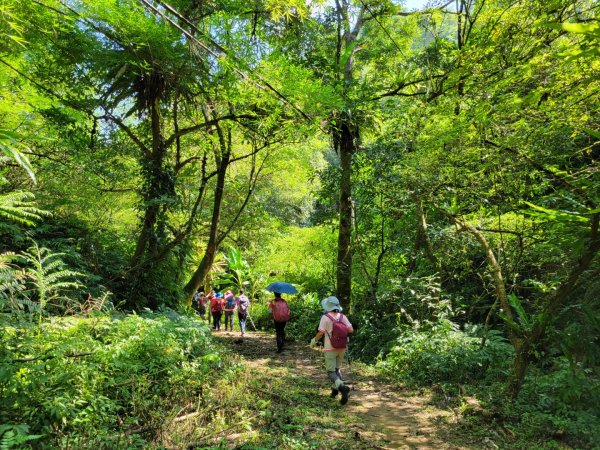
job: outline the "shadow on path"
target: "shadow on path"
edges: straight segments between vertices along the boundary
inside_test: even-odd
[[[356,439],[366,440],[370,437],[384,439],[386,446],[373,448],[420,449],[452,449],[469,448],[450,445],[440,438],[440,430],[447,426],[448,419],[452,416],[451,412],[438,409],[432,406],[430,398],[386,385],[367,375],[357,365],[347,366],[341,368],[347,383],[351,388],[350,400],[344,410],[348,413],[358,416],[360,425],[355,431]],[[280,370],[288,371],[292,374],[309,378],[321,386],[321,393],[329,402],[330,383],[324,370],[322,353],[305,344],[296,342],[287,344],[282,353],[276,353],[275,336],[260,332],[250,332],[242,339],[239,332],[221,332],[215,333],[215,337],[223,342],[244,359],[247,365],[260,370],[276,372]]]

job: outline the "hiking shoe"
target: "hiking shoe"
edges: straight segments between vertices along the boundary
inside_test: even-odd
[[[345,385],[341,385],[339,388],[339,392],[340,391],[342,395],[341,397],[340,404],[344,405],[346,404],[348,400],[348,396],[350,391],[350,388],[349,387]]]
[[[336,388],[332,388],[330,396],[331,398],[335,398],[338,394],[339,392]]]

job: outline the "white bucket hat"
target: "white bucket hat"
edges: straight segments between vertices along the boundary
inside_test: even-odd
[[[322,300],[321,304],[325,312],[329,312],[332,311],[336,309],[341,312],[342,311],[342,307],[340,305],[338,298],[334,296],[330,296]]]

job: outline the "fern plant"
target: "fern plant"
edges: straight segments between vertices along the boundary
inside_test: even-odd
[[[51,216],[49,212],[40,209],[35,206],[33,193],[24,191],[15,191],[0,195],[0,218],[28,226],[33,226],[44,217]]]
[[[66,298],[62,295],[65,290],[76,289],[83,286],[75,280],[82,274],[68,269],[61,257],[64,256],[64,253],[54,253],[50,250],[44,247],[40,247],[34,241],[34,245],[20,255],[28,265],[25,270],[27,276],[34,288],[32,297],[37,297],[37,301],[39,305],[40,312],[43,312],[48,303],[57,300]]]
[[[24,295],[26,274],[24,270],[19,267],[14,263],[19,257],[13,253],[4,253],[0,255],[0,311],[8,310],[13,311],[24,310],[24,306],[28,306],[30,310],[35,309],[35,305],[27,299]]]

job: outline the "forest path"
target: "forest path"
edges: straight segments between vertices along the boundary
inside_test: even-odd
[[[450,434],[454,415],[452,411],[439,409],[433,405],[430,397],[382,383],[376,376],[356,364],[350,366],[346,363],[342,370],[347,383],[351,388],[348,405],[339,407],[339,400],[329,398],[331,384],[324,370],[322,352],[301,343],[288,343],[281,354],[275,352],[275,336],[261,332],[249,332],[242,340],[239,332],[228,333],[222,331],[214,335],[241,357],[249,372],[274,379],[291,376],[297,386],[303,384],[298,377],[310,380],[314,385],[316,401],[331,405],[333,413],[344,418],[344,426],[352,428],[356,445],[340,443],[340,448],[422,449],[449,449],[480,448],[448,443],[446,439]]]

